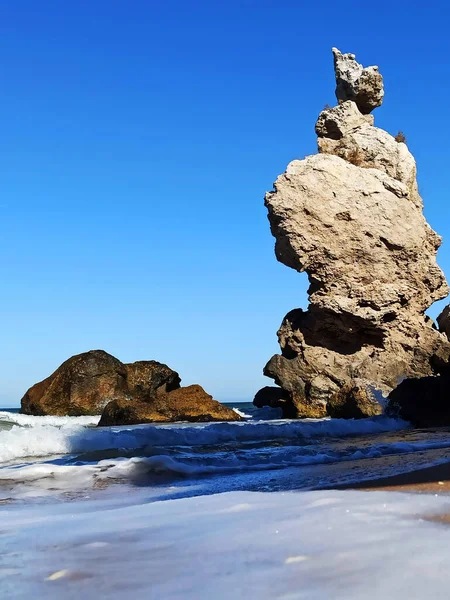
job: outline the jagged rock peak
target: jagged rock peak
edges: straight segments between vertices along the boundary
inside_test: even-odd
[[[336,79],[336,95],[338,102],[344,102],[348,100],[355,102],[361,113],[367,114],[382,104],[384,94],[383,79],[378,70],[378,66],[374,66],[364,67],[356,61],[354,54],[349,53],[343,54],[336,48],[332,48],[334,59],[334,67]]]

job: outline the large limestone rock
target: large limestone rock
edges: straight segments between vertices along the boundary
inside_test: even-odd
[[[125,365],[111,355],[101,350],[95,350],[74,356],[67,360],[48,378],[30,388],[23,397],[20,411],[24,414],[66,416],[95,415],[102,414],[101,425],[123,425],[152,422],[163,422],[179,420],[195,421],[224,420],[241,420],[237,413],[221,405],[197,385],[180,388],[180,376],[166,365],[155,361],[140,361]]]
[[[102,414],[99,426],[108,426],[131,425],[143,423],[181,421],[195,422],[216,421],[238,421],[242,419],[236,412],[215,400],[198,385],[193,385],[178,389],[164,395],[158,395],[148,402],[124,400],[113,400],[107,404]]]
[[[377,66],[372,66],[365,68],[355,60],[355,55],[350,53],[342,54],[337,48],[333,48],[335,74],[336,78],[336,96],[339,102],[344,102],[349,99],[355,102],[361,113],[366,114],[370,113],[373,109],[381,105],[383,100],[384,95],[383,80]]]
[[[374,107],[381,103],[379,71],[361,69],[352,56],[334,52],[338,87],[348,92],[339,92],[342,104],[322,112],[316,125],[320,153],[290,163],[265,198],[272,233],[276,239],[275,252],[279,261],[300,272],[306,272],[310,281],[308,310],[296,309],[287,314],[278,332],[281,354],[271,358],[263,372],[289,395],[291,406],[298,417],[326,416],[328,399],[356,379],[361,389],[374,387],[387,395],[403,377],[420,377],[438,373],[450,356],[450,341],[434,328],[424,312],[433,302],[447,296],[448,286],[436,260],[436,254],[442,240],[428,225],[422,213],[422,201],[417,190],[415,162],[405,143],[396,141],[390,134],[373,126],[367,116],[361,113],[361,77],[364,82],[364,99],[372,98]],[[371,93],[367,83],[372,78]]]

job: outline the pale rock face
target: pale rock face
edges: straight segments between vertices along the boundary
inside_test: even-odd
[[[343,102],[347,100],[351,100],[355,102],[361,113],[366,114],[370,113],[373,109],[381,105],[384,97],[383,79],[379,71],[377,66],[373,66],[365,68],[357,62],[354,55],[349,53],[343,55],[337,48],[333,48],[334,62],[336,81],[336,97],[339,102]]]
[[[412,192],[417,191],[416,184],[416,164],[414,158],[408,149],[405,143],[396,141],[394,137],[385,131],[367,124],[364,124],[346,133],[340,140],[325,138],[318,138],[318,144],[319,152],[338,156],[358,167],[374,168],[384,172],[407,186],[413,201],[422,204],[420,197]]]
[[[335,107],[323,110],[319,116],[315,129],[317,135],[321,138],[330,138],[333,140],[338,140],[342,138],[347,134],[365,124],[373,125],[374,120],[372,115],[363,115],[358,109],[355,103],[351,101],[347,101]]]
[[[410,199],[407,186],[390,177],[382,170],[357,167],[336,156],[319,154],[291,162],[286,172],[277,179],[274,186],[276,191],[265,195],[272,232],[276,239],[275,249],[278,260],[300,272],[306,271],[321,283],[319,288],[310,292],[310,301],[315,305],[349,312],[380,323],[386,315],[406,308],[421,313],[433,302],[447,295],[447,287],[442,273],[435,263],[435,255],[441,239],[427,224],[422,213]]]
[[[357,63],[352,55],[343,55],[334,50],[337,80],[350,82],[346,89],[355,89],[354,102],[345,98],[339,106],[322,111],[316,125],[320,154],[292,161],[265,198],[272,233],[276,239],[275,252],[279,261],[300,272],[306,272],[310,281],[308,310],[295,309],[286,315],[278,332],[281,355],[273,356],[263,371],[288,394],[293,411],[300,417],[319,417],[327,414],[327,400],[345,386],[349,389],[375,388],[387,395],[402,378],[426,376],[440,371],[450,357],[450,343],[446,336],[436,330],[424,312],[432,303],[448,295],[448,287],[442,272],[436,263],[436,254],[442,240],[426,222],[422,212],[422,201],[418,193],[415,160],[404,143],[396,141],[390,134],[373,126],[372,116],[362,114],[358,108],[358,92],[363,73],[372,73]],[[380,105],[382,98],[381,76],[377,71],[372,88],[378,89],[378,100],[372,95],[374,106]]]

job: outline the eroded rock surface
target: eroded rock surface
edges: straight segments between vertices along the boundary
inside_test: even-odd
[[[133,363],[125,364],[128,390],[133,397],[139,398],[144,401],[150,400],[157,396],[170,392],[179,388],[181,380],[177,372],[174,371],[164,364],[152,360],[150,361],[138,361]]]
[[[379,415],[383,413],[383,407],[376,400],[370,392],[365,386],[359,386],[357,382],[350,382],[343,387],[329,398],[327,404],[327,411],[329,415],[334,418],[357,419],[372,417]]]
[[[101,425],[122,425],[153,422],[163,422],[181,420],[192,421],[241,420],[235,412],[216,401],[199,386],[195,385],[181,388],[179,375],[165,364],[154,361],[140,361],[128,364],[124,364],[111,355],[101,350],[95,350],[74,356],[67,360],[48,378],[30,388],[23,397],[21,404],[21,412],[25,414],[38,415],[73,416],[102,414]]]
[[[384,93],[383,80],[377,66],[364,67],[356,61],[355,55],[350,53],[342,54],[337,48],[333,48],[335,74],[336,78],[336,97],[339,102],[344,102],[350,100],[354,101],[361,113],[368,114],[374,109],[382,104]]]
[[[374,387],[386,395],[405,377],[423,377],[439,372],[450,356],[450,343],[446,336],[436,330],[423,312],[435,301],[444,298],[448,292],[446,280],[435,259],[441,239],[426,222],[422,212],[422,201],[418,193],[415,161],[405,143],[396,141],[390,134],[374,126],[368,108],[379,106],[383,97],[382,79],[376,68],[363,69],[352,55],[344,55],[333,49],[338,87],[337,94],[342,103],[321,113],[317,122],[319,154],[292,161],[265,198],[272,233],[276,239],[275,252],[279,261],[300,272],[306,272],[310,281],[308,310],[296,309],[287,314],[278,332],[281,354],[271,358],[264,370],[289,396],[291,407],[298,417],[326,416],[328,400],[351,381],[359,380],[361,389]]]
[[[181,421],[196,422],[219,421],[238,421],[243,419],[236,412],[215,400],[198,385],[191,385],[163,394],[158,395],[148,402],[124,400],[114,400],[107,404],[102,414],[99,426],[124,425],[131,425],[143,423]]]
[[[126,366],[117,359],[111,355],[101,350],[95,350],[73,356],[67,360],[49,377],[31,387],[25,394],[21,401],[21,410],[22,414],[66,416],[95,415],[100,414],[107,403],[114,398],[126,398],[128,394]]]

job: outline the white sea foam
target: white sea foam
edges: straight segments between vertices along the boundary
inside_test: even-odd
[[[247,414],[236,407],[233,407],[232,410],[238,414],[240,416],[246,419],[248,419],[252,418],[252,415]]]
[[[209,475],[245,474],[319,465],[323,466],[335,463],[359,462],[359,467],[350,474],[353,480],[381,476],[383,471],[373,467],[369,474],[361,465],[361,461],[399,455],[399,459],[391,461],[389,469],[392,474],[446,461],[450,440],[441,439],[434,441],[419,441],[408,443],[377,444],[356,450],[349,446],[345,446],[339,451],[331,447],[325,452],[323,444],[317,447],[285,446],[277,452],[275,448],[261,454],[258,450],[238,453],[228,452],[224,457],[223,453],[211,454],[182,452],[180,455],[158,454],[151,456],[137,456],[130,458],[105,459],[92,462],[82,462],[78,461],[73,464],[57,464],[53,462],[31,464],[20,466],[5,466],[0,469],[0,485],[8,481],[16,485],[33,483],[43,489],[61,490],[87,488],[92,486],[94,482],[102,479],[122,483],[133,482],[161,474],[192,479]],[[426,451],[439,450],[444,451],[429,456]],[[416,460],[413,455],[421,453],[420,459]],[[345,480],[349,481],[349,472],[345,472]],[[385,469],[386,465],[381,464],[381,468]]]
[[[0,411],[0,421],[15,424],[22,426],[30,427],[47,425],[61,427],[69,425],[94,426],[98,424],[101,415],[93,416],[88,416],[70,417],[66,416],[62,417],[52,416],[34,416],[8,412],[6,411]]]
[[[227,443],[272,440],[298,440],[324,436],[336,436],[341,437],[362,434],[369,434],[404,429],[409,426],[401,420],[379,417],[354,421],[345,420],[299,421],[254,422],[250,421],[232,423],[152,425],[116,428],[88,428],[73,424],[71,420],[59,426],[49,425],[37,425],[30,427],[14,427],[7,431],[0,431],[0,463],[21,458],[79,453],[113,449],[133,449],[151,446],[185,446],[214,445]]]
[[[415,600],[447,598],[450,579],[448,564],[450,556],[448,528],[426,519],[448,511],[448,499],[444,496],[401,494],[382,492],[329,491],[294,493],[265,493],[237,492],[147,504],[145,490],[137,488],[115,497],[36,507],[6,507],[1,529],[6,543],[0,575],[0,586],[8,597],[52,600],[57,597],[81,597],[85,600],[122,600],[127,597],[153,597],[168,600],[226,600],[230,598],[342,600],[378,599]]]

